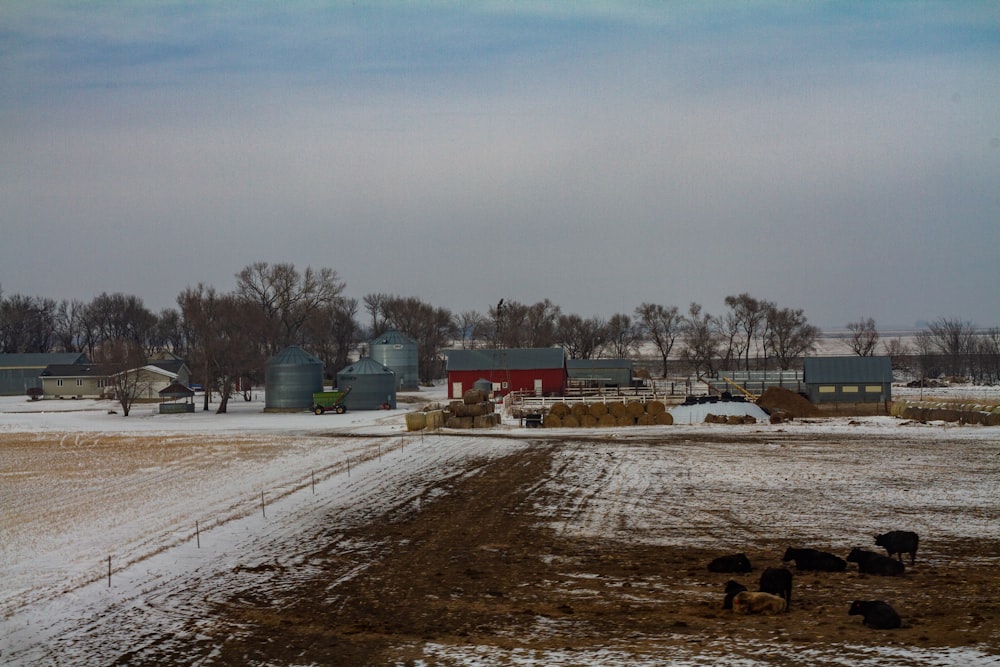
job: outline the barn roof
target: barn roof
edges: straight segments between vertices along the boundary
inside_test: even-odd
[[[857,356],[840,356],[838,357],[808,357],[804,359],[803,381],[809,384],[832,383],[892,383],[892,370],[890,358],[886,356],[863,357]]]
[[[563,348],[515,348],[508,349],[467,350],[463,349],[445,350],[448,371],[524,370],[551,369],[564,369],[566,362]]]
[[[98,365],[88,364],[49,364],[39,375],[44,377],[63,378],[102,377],[107,374],[107,368]]]

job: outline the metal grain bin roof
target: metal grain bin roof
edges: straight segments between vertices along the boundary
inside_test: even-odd
[[[886,356],[871,357],[849,356],[837,357],[809,357],[804,359],[803,382],[810,384],[869,383],[892,383],[892,370],[890,358]]]

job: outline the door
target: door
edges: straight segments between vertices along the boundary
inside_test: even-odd
[[[536,397],[540,397],[543,395],[542,386],[542,379],[534,379],[534,392]]]
[[[452,382],[452,399],[458,399],[462,398],[463,394],[462,387],[462,382]]]

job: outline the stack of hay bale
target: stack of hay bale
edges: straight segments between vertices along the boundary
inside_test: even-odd
[[[618,401],[605,403],[601,402],[588,404],[578,403],[571,405],[562,402],[554,404],[549,410],[543,421],[543,428],[575,427],[616,427],[640,425],[670,425],[674,422],[663,402],[657,401],[625,403]]]
[[[500,424],[500,416],[495,410],[495,402],[487,400],[486,393],[478,389],[472,389],[464,392],[462,400],[450,402],[445,417],[445,427],[450,428],[462,429],[477,428],[490,428]]]

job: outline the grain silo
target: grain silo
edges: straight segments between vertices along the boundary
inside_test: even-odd
[[[348,411],[383,409],[396,409],[396,376],[392,370],[369,357],[355,362],[337,373],[337,388],[342,391],[352,388],[344,401]]]
[[[293,345],[278,353],[267,362],[265,372],[265,410],[281,411],[286,410],[308,410],[312,405],[312,394],[323,390],[323,364],[319,359],[309,354],[297,346]]]
[[[370,347],[370,354],[371,358],[392,370],[396,374],[397,388],[404,390],[414,390],[419,388],[418,351],[418,346],[415,341],[399,331],[391,330],[372,340]]]

